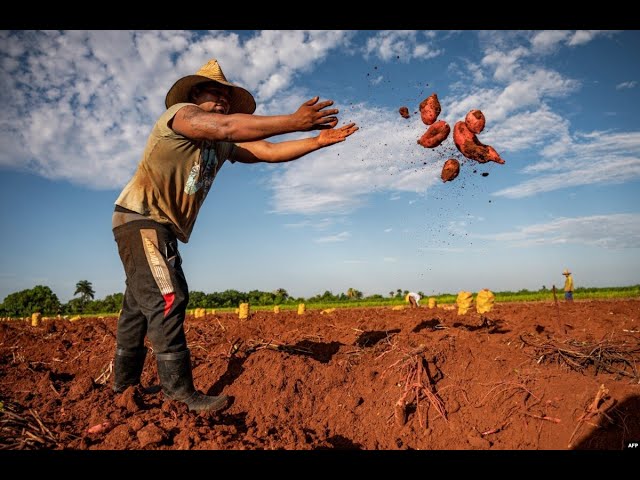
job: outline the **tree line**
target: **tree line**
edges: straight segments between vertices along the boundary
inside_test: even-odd
[[[82,280],[77,283],[73,299],[66,303],[61,303],[55,293],[47,286],[38,285],[33,288],[9,294],[0,305],[0,317],[27,317],[36,311],[46,316],[109,313],[116,313],[122,308],[124,293],[116,293],[108,295],[103,299],[95,299],[95,293],[92,283],[87,280]],[[285,289],[280,288],[272,292],[253,290],[246,293],[231,289],[220,292],[207,293],[200,291],[190,291],[188,309],[201,308],[230,308],[237,307],[241,303],[263,306],[305,303],[320,303],[343,302],[351,300],[368,301],[384,300],[383,295],[375,294],[365,298],[362,292],[354,288],[350,288],[344,293],[334,294],[330,291],[307,298],[301,297],[291,297]],[[404,298],[409,290],[398,289],[389,293],[389,298]],[[423,292],[418,293],[423,296]]]

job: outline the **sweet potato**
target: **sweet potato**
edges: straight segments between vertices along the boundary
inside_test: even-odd
[[[434,148],[440,145],[448,136],[450,132],[450,126],[446,122],[441,120],[436,122],[432,124],[417,142],[417,143],[426,148]]]
[[[503,165],[505,162],[496,151],[493,147],[481,143],[473,132],[468,127],[465,122],[460,121],[455,124],[453,136],[454,142],[459,151],[467,158],[474,160],[480,163],[484,163],[492,161]]]
[[[438,117],[441,112],[441,107],[436,93],[434,93],[428,97],[420,103],[419,108],[421,116],[422,121],[427,125],[432,125],[436,121]]]
[[[441,178],[443,182],[451,181],[455,179],[459,175],[460,169],[460,165],[457,159],[451,158],[444,163],[441,174]]]
[[[95,425],[87,429],[87,433],[90,434],[104,433],[108,431],[112,428],[112,424],[108,421],[105,421],[105,422]]]
[[[465,118],[465,122],[467,126],[470,131],[476,134],[480,133],[485,127],[485,119],[484,114],[479,110],[476,109],[469,111]]]

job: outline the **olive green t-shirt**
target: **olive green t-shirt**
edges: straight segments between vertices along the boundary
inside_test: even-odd
[[[158,120],[153,127],[141,160],[134,175],[116,200],[115,204],[144,216],[159,223],[171,225],[178,239],[187,244],[194,226],[198,213],[221,166],[227,159],[233,162],[230,157],[235,147],[234,142],[194,141],[173,131],[168,124],[179,109],[191,103],[179,103],[170,107]]]

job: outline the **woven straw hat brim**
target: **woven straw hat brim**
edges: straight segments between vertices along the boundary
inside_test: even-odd
[[[252,114],[256,108],[256,103],[253,96],[245,89],[227,81],[219,79],[213,79],[205,76],[197,75],[190,75],[182,78],[175,82],[166,95],[165,104],[167,108],[178,103],[189,102],[189,94],[192,87],[200,83],[209,82],[213,81],[228,86],[232,88],[232,95],[230,101],[230,108],[229,113],[243,113]]]

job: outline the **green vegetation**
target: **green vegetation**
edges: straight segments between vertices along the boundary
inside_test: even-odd
[[[274,306],[279,306],[281,311],[297,309],[299,304],[304,303],[307,310],[335,308],[374,307],[390,307],[406,304],[405,299],[408,290],[399,289],[389,292],[387,297],[377,294],[366,297],[355,288],[350,288],[344,293],[334,294],[328,290],[323,293],[309,298],[291,297],[285,289],[280,288],[272,292],[227,290],[223,292],[206,293],[198,291],[190,292],[190,299],[188,309],[202,308],[222,313],[235,311],[241,303],[249,303],[252,311],[273,311]],[[27,317],[36,311],[45,316],[66,315],[99,316],[112,316],[118,313],[122,305],[124,297],[124,293],[115,293],[94,301],[94,291],[91,282],[83,280],[76,284],[75,295],[80,294],[80,298],[75,298],[63,305],[49,287],[39,285],[33,288],[8,295],[0,305],[0,317]],[[632,298],[640,299],[640,284],[631,286],[596,288],[577,288],[574,292],[574,300]],[[516,292],[494,292],[496,302],[521,302],[554,301],[553,290],[543,286],[539,291],[520,290]],[[432,294],[438,304],[455,304],[457,293]],[[564,301],[564,292],[560,289],[555,291],[558,301]],[[425,306],[429,297],[422,292],[418,292],[423,298],[421,302]]]
[[[5,317],[26,317],[35,312],[39,312],[45,315],[54,315],[62,312],[63,308],[57,296],[53,293],[49,287],[39,285],[31,289],[9,294],[0,305],[0,316]]]
[[[576,288],[573,293],[574,300],[584,300],[624,298],[640,298],[640,285],[633,285],[635,286],[595,288]],[[518,302],[529,301],[554,301],[553,290],[543,288],[537,291],[531,291],[524,289],[517,292],[494,292],[496,302],[505,302],[514,301]],[[562,289],[556,289],[556,296],[559,301],[564,300],[564,293]]]

